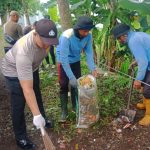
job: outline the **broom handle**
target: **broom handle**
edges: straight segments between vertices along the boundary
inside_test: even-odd
[[[46,132],[44,128],[45,127],[40,127],[40,130],[43,137],[45,136]],[[51,140],[51,139],[49,139],[50,141],[49,142],[51,143],[49,143],[51,147],[52,150],[55,150],[56,149]],[[46,144],[45,141],[44,142],[43,140],[44,144]]]
[[[45,129],[42,127],[40,127],[40,130],[43,137],[45,134]]]

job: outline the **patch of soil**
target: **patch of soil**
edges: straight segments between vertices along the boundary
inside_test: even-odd
[[[57,150],[111,150],[146,150],[150,149],[150,127],[142,127],[138,125],[138,121],[143,115],[143,111],[137,111],[136,120],[135,124],[137,128],[133,130],[129,129],[123,129],[121,133],[118,133],[114,130],[113,129],[112,125],[105,127],[97,129],[78,130],[78,131],[72,140],[68,143],[63,143],[63,144],[58,141],[63,138],[63,134],[57,134],[57,133],[53,131],[48,129],[47,131],[54,144],[55,145]],[[9,92],[7,89],[4,78],[3,77],[1,73],[0,75],[0,150],[18,150],[20,149],[16,146],[15,139],[13,133],[10,114],[10,103]],[[28,132],[31,139],[36,145],[36,150],[44,150],[44,147],[40,132],[33,127],[32,122],[32,116],[31,114],[27,109],[26,114],[26,119]],[[65,131],[65,126],[64,129]]]

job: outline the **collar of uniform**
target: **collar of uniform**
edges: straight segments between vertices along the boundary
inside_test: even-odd
[[[133,35],[134,31],[129,31],[127,35],[127,44],[129,41],[131,36]]]

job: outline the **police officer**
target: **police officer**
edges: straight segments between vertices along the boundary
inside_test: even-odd
[[[6,79],[8,85],[10,89],[11,99],[11,112],[13,125],[13,129],[15,134],[16,141],[18,146],[23,149],[30,149],[36,147],[28,138],[26,130],[26,126],[24,114],[25,102],[28,105],[33,115],[33,124],[38,128],[44,127],[46,122],[45,123],[46,117],[42,101],[40,88],[39,85],[39,76],[37,70],[43,59],[48,55],[47,50],[51,45],[57,45],[58,43],[57,34],[57,30],[55,24],[51,21],[47,19],[42,19],[37,22],[35,26],[35,30],[34,30],[27,34],[17,41],[15,45],[8,51],[2,61],[2,72]]]
[[[10,13],[10,17],[9,21],[4,24],[3,28],[4,34],[4,38],[6,42],[6,44],[4,48],[5,53],[12,47],[19,38],[23,36],[23,34],[22,27],[18,24],[19,16],[18,12],[16,11],[11,11]]]

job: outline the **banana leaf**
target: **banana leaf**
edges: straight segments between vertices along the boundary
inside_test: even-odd
[[[139,3],[134,3],[128,0],[119,0],[119,7],[122,8],[130,10],[136,10],[144,14],[149,15],[150,15],[150,3],[145,2]]]

